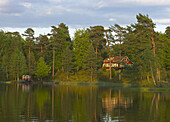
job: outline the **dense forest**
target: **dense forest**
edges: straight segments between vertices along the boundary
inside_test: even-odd
[[[122,27],[117,24],[111,26],[106,29],[100,25],[94,26],[84,29],[77,29],[72,40],[70,37],[68,26],[62,22],[57,26],[51,26],[51,32],[46,35],[39,35],[39,37],[34,37],[34,30],[31,28],[26,29],[23,34],[16,32],[8,32],[0,31],[0,81],[11,80],[19,81],[23,74],[30,74],[34,80],[38,80],[69,81],[76,81],[85,82],[94,81],[92,82],[100,81],[123,82],[137,83],[145,85],[150,84],[156,86],[163,82],[169,82],[170,56],[170,26],[167,27],[165,33],[156,32],[154,29],[156,26],[148,15],[137,14],[136,16],[137,22],[133,24]],[[128,67],[121,69],[112,68],[110,71],[102,68],[103,60],[110,56],[128,56],[134,64],[130,67]]]

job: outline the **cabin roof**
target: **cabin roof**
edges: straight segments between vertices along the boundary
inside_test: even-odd
[[[120,56],[122,57],[116,56],[112,56],[114,57],[110,57],[112,61],[117,62],[119,62],[123,60],[124,59],[130,59],[126,56]],[[110,60],[109,57],[104,60]]]

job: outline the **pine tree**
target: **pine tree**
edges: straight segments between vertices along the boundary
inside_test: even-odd
[[[32,66],[31,65],[31,61],[32,57],[31,59],[31,54],[34,43],[33,39],[34,41],[34,30],[32,28],[28,28],[24,33],[24,34],[21,35],[26,36],[26,40],[25,47],[29,48],[28,49],[27,53],[28,57],[27,55],[28,59],[28,65],[29,75],[30,75],[34,74],[30,71],[32,70],[31,68]]]
[[[53,55],[53,59],[52,63],[53,61],[52,75],[54,78],[55,70],[56,69],[60,70],[62,68],[63,71],[64,69],[62,67],[62,58],[61,54],[63,51],[64,50],[65,50],[67,46],[71,46],[71,39],[69,35],[68,27],[63,23],[61,23],[57,26],[59,27],[51,26],[52,27],[51,32],[51,34],[47,34],[51,36],[50,39],[49,47],[50,46],[52,48],[53,52],[52,51]],[[57,53],[57,59],[56,56],[56,51]]]
[[[131,59],[135,62],[135,68],[137,68],[139,72],[140,79],[143,80],[143,79],[145,80],[149,75],[150,74],[152,78],[154,84],[157,85],[155,78],[156,68],[155,61],[155,49],[154,32],[153,27],[154,29],[155,25],[149,17],[141,14],[139,14],[138,16],[137,14],[137,19],[138,23],[135,24],[130,27],[127,28],[127,33],[125,34],[126,40],[125,44],[127,47],[127,53]]]
[[[102,51],[104,48],[106,44],[106,39],[103,37],[105,36],[104,33],[104,27],[102,26],[95,26],[88,28],[87,31],[89,35],[90,42],[92,43],[94,48],[95,48],[96,52],[96,57],[98,60],[101,55]]]
[[[90,72],[91,78],[91,83],[93,80],[93,78],[97,68],[97,61],[95,52],[92,44],[91,44],[88,49],[86,54],[85,59],[86,70],[89,72]]]
[[[89,41],[89,37],[88,34],[85,29],[81,29],[83,30],[76,30],[73,40],[73,51],[74,55],[75,65],[77,69],[77,71],[81,68],[85,68],[84,62],[85,58],[85,55],[89,46],[90,45],[88,41]]]
[[[13,79],[19,81],[20,77],[26,73],[27,73],[27,67],[25,57],[22,52],[18,49],[16,48],[14,52],[11,57],[10,62],[10,68],[9,72],[11,79]]]
[[[62,56],[63,68],[64,66],[65,71],[67,74],[67,80],[69,77],[69,73],[71,70],[73,66],[72,57],[72,52],[69,48],[68,46],[66,49],[66,50],[63,51]]]
[[[40,57],[38,62],[37,63],[37,69],[35,75],[39,78],[41,78],[41,80],[45,77],[49,75],[49,72],[50,68],[49,67],[45,62],[43,57]]]

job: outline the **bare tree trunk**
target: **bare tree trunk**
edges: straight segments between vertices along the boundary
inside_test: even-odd
[[[17,81],[19,81],[19,74],[17,72]]]
[[[121,37],[120,39],[120,53],[119,51],[120,55],[119,53],[120,59],[121,61]],[[121,69],[119,69],[119,82],[121,79]]]
[[[121,79],[121,69],[119,69],[119,82]]]
[[[160,73],[161,73],[159,68],[158,74],[158,78],[160,82],[161,80],[161,78]]]
[[[154,85],[157,86],[154,76],[153,71],[151,66],[151,73]]]
[[[69,72],[67,70],[67,81],[69,78]]]
[[[29,76],[30,74],[30,45],[29,46]],[[29,42],[30,43],[30,39]]]
[[[97,44],[96,46],[96,60],[97,58]]]
[[[112,75],[111,66],[111,59],[110,46],[109,47],[110,44],[108,38],[107,31],[106,34],[108,44],[109,54],[110,68],[109,66],[110,72],[110,81],[112,79]]]
[[[91,65],[91,83],[93,79],[93,77],[92,67],[92,63]]]
[[[54,69],[55,57],[55,51],[53,46],[53,67],[52,76],[54,80]]]
[[[112,79],[112,75],[111,68],[111,59],[110,52],[109,50],[109,55],[110,67],[110,81]]]
[[[157,70],[156,77],[158,83],[160,80],[159,69],[157,66]]]
[[[155,42],[153,37],[152,35],[151,37],[152,45],[154,56],[155,67],[157,68],[156,77],[156,81],[157,83],[159,79],[158,76],[159,78],[158,74],[159,75],[158,71],[158,67],[156,63],[156,55],[155,46]],[[153,31],[152,29],[151,33],[153,36]]]
[[[148,84],[149,82],[149,74],[148,72],[147,78]]]

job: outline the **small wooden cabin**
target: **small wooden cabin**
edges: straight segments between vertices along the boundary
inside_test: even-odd
[[[22,78],[23,81],[31,81],[31,76],[29,75],[23,75]]]
[[[127,56],[123,56],[119,57],[118,56],[114,56],[114,57],[106,58],[103,63],[103,69],[105,66],[107,70],[110,69],[110,60],[111,58],[111,68],[123,68],[124,67],[133,65],[133,62],[131,61],[130,60]]]

